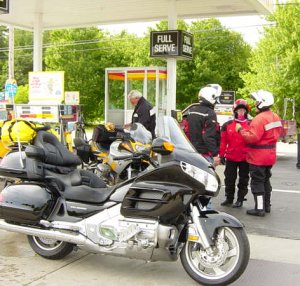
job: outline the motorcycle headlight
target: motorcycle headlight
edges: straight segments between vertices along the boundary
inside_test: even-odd
[[[195,166],[185,162],[181,161],[180,164],[181,167],[184,172],[196,180],[200,182],[204,185],[206,190],[209,191],[213,192],[217,192],[219,185],[217,178],[213,175]]]

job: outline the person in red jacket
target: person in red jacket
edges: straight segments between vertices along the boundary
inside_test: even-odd
[[[240,124],[236,124],[236,130],[244,139],[247,144],[248,149],[247,156],[247,160],[249,163],[249,167],[251,180],[250,184],[255,202],[255,208],[247,211],[247,214],[257,216],[264,216],[265,212],[269,213],[271,209],[271,195],[272,187],[270,182],[271,174],[271,170],[276,161],[276,143],[281,133],[282,125],[280,118],[277,114],[271,111],[270,108],[274,103],[274,97],[269,91],[259,90],[251,94],[256,102],[256,110],[257,114],[252,121],[248,130],[243,128]]]
[[[250,107],[247,101],[243,99],[239,99],[234,102],[233,110],[235,118],[224,123],[221,129],[221,141],[219,153],[222,162],[226,163],[224,174],[225,190],[226,200],[220,204],[224,206],[232,205],[235,193],[237,175],[239,175],[237,200],[232,207],[242,207],[245,197],[248,192],[249,172],[249,165],[246,159],[247,148],[242,136],[236,133],[235,129],[237,124],[239,124],[245,129],[249,129],[250,121],[248,118],[248,114],[250,110]]]

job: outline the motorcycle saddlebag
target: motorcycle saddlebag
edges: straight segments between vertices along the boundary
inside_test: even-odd
[[[53,195],[45,187],[33,184],[26,184],[10,185],[3,189],[0,195],[0,218],[10,222],[16,223],[35,224],[42,219],[47,219],[50,214],[55,202]]]

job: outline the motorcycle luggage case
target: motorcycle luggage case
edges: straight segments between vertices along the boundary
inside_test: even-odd
[[[37,185],[31,184],[20,184],[16,185],[10,185],[3,189],[0,195],[0,218],[11,222],[18,223],[35,224],[42,219],[47,219],[54,205],[54,198],[52,194],[45,187]]]
[[[24,152],[18,153],[20,152],[12,152],[8,154],[1,160],[0,167],[0,176],[7,177],[27,178],[27,174],[25,166],[25,160],[26,156]],[[22,160],[22,165],[21,163]]]
[[[4,157],[1,161],[0,166],[0,176],[7,177],[11,177],[23,179],[38,180],[42,180],[44,176],[43,163],[36,159],[30,158],[26,156],[25,152],[21,152],[21,157],[19,152],[11,152]]]

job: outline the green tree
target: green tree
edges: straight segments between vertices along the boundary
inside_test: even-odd
[[[49,39],[50,44],[45,50],[45,70],[50,71],[65,71],[65,91],[80,91],[80,101],[84,106],[84,111],[88,120],[93,120],[103,115],[103,84],[104,84],[101,72],[101,67],[102,57],[100,49],[99,41],[103,41],[105,35],[95,28],[83,29],[73,29],[57,30],[50,32]]]
[[[183,107],[197,100],[197,96],[199,89],[209,83],[219,83],[223,88],[223,90],[236,90],[244,85],[239,75],[240,72],[248,70],[247,60],[251,52],[251,47],[243,39],[241,34],[232,31],[222,26],[219,20],[213,18],[192,22],[189,30],[194,36],[194,55],[192,61],[183,61],[178,63],[178,72],[177,76],[178,80],[177,87],[178,91],[177,95],[179,107]]]
[[[240,34],[229,30],[222,26],[219,20],[215,19],[209,19],[196,21],[189,25],[184,21],[180,19],[177,23],[177,29],[186,30],[194,35],[194,43],[193,60],[177,60],[177,108],[183,108],[193,102],[197,101],[197,95],[200,88],[209,83],[218,83],[222,85],[224,90],[237,90],[242,87],[244,83],[240,77],[240,73],[248,70],[247,60],[250,56],[251,52],[251,47],[245,42]],[[139,49],[135,49],[133,65],[142,66],[148,66],[153,65],[162,66],[166,66],[166,61],[163,59],[154,59],[149,57],[150,37],[150,32],[154,29],[150,29],[144,38],[139,39]],[[154,30],[168,30],[168,25],[167,21],[162,21],[155,26]]]
[[[32,71],[33,61],[33,37],[32,32],[16,29],[14,29],[14,47],[15,45],[14,54],[14,77],[17,81],[18,85],[23,85],[28,83],[28,72]],[[4,26],[0,26],[0,68],[1,72],[0,77],[0,84],[4,89],[5,82],[8,78],[8,28]]]
[[[295,98],[296,102],[300,103],[300,12],[300,5],[299,1],[294,1],[286,5],[279,5],[273,14],[270,15],[266,18],[270,21],[270,25],[264,28],[264,36],[259,43],[249,60],[250,71],[241,75],[245,83],[245,87],[239,91],[246,97],[252,91],[262,89],[271,91],[275,96],[275,102],[274,109],[283,117],[283,102],[285,97]],[[300,121],[300,114],[297,114],[297,120]],[[289,110],[289,116],[291,116],[291,110]]]
[[[14,101],[16,104],[27,104],[28,102],[28,97],[29,91],[28,84],[19,86],[18,87],[17,91]]]
[[[103,119],[104,113],[104,90],[105,68],[110,67],[116,67],[129,66],[135,54],[131,52],[136,48],[133,36],[124,31],[116,35],[112,36],[96,28],[80,29],[57,30],[50,33],[49,40],[51,43],[45,52],[45,58],[46,70],[51,71],[57,70],[65,71],[65,90],[72,91],[80,91],[80,101],[84,106],[84,114],[87,120],[92,122]],[[118,95],[117,105],[121,103],[123,98]]]
[[[15,29],[14,34],[15,44],[14,42],[15,47],[14,56],[14,77],[17,81],[18,85],[24,85],[28,83],[28,73],[33,70],[33,32],[17,29]]]
[[[0,26],[0,91],[4,90],[5,82],[7,80],[8,76],[8,68],[7,64],[8,58],[8,54],[7,50],[8,44],[8,30],[6,26]]]

